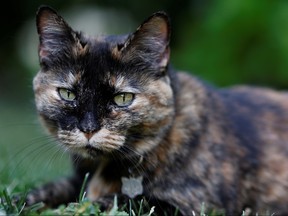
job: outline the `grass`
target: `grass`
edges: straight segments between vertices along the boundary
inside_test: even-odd
[[[38,203],[31,206],[27,207],[25,203],[25,197],[28,191],[24,190],[19,194],[14,194],[9,192],[11,188],[6,188],[0,191],[0,216],[17,215],[28,215],[35,216],[39,215],[44,216],[59,215],[71,215],[80,216],[84,215],[107,216],[151,216],[154,212],[154,207],[149,208],[149,211],[147,211],[147,202],[144,207],[144,201],[143,199],[137,203],[133,200],[129,200],[129,207],[125,206],[119,207],[118,205],[117,196],[114,197],[114,202],[113,207],[109,210],[104,212],[100,210],[100,206],[95,203],[90,202],[86,197],[84,189],[89,175],[86,175],[79,196],[79,202],[70,203],[67,205],[62,205],[57,208],[53,209],[45,209],[44,203]],[[17,195],[18,200],[16,203],[15,200],[14,195]]]
[[[154,207],[151,208],[149,212],[144,212],[143,207],[143,200],[137,204],[139,208],[135,209],[132,209],[132,202],[133,201],[129,202],[129,207],[127,211],[124,207],[119,208],[117,201],[117,197],[114,198],[114,205],[109,211],[101,212],[99,205],[91,202],[85,197],[77,203],[71,203],[66,206],[62,205],[55,209],[43,209],[45,204],[39,203],[26,208],[24,198],[26,196],[22,196],[20,201],[16,205],[12,200],[12,195],[8,193],[5,189],[0,193],[0,215],[39,215],[43,216],[58,215],[80,215],[111,216],[151,216],[154,211]]]

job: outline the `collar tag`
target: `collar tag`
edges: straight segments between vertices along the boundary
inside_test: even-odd
[[[135,196],[140,195],[143,193],[143,187],[142,183],[143,179],[143,176],[140,176],[136,178],[132,177],[128,177],[130,178],[123,177],[121,178],[122,184],[121,192],[131,198],[137,197]]]

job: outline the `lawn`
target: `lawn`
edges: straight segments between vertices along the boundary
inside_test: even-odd
[[[3,213],[3,202],[4,190],[8,196],[9,195],[19,193],[24,195],[30,188],[52,179],[57,178],[57,176],[69,174],[70,169],[69,160],[67,159],[67,155],[63,154],[57,146],[43,131],[39,123],[32,103],[12,105],[14,104],[4,102],[0,104],[0,191],[1,197],[0,212]]]

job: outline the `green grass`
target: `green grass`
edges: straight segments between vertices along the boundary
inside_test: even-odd
[[[151,216],[154,212],[154,207],[149,207],[146,201],[142,200],[137,202],[130,199],[128,204],[120,207],[118,205],[117,198],[115,195],[113,207],[106,211],[102,212],[99,205],[97,203],[93,203],[88,200],[85,195],[86,194],[84,190],[88,175],[86,177],[83,183],[79,197],[79,202],[70,203],[67,205],[62,205],[57,208],[53,209],[46,209],[43,203],[38,203],[28,207],[25,203],[25,197],[27,193],[27,184],[25,187],[23,181],[17,185],[14,182],[14,186],[5,188],[0,191],[0,216],[9,215],[41,215],[45,216],[56,215],[79,215],[112,216]],[[19,197],[18,198],[18,202],[15,201],[15,196]],[[14,192],[18,190],[18,193]]]
[[[0,215],[36,215],[48,216],[53,215],[84,215],[107,216],[151,216],[154,211],[154,207],[149,208],[149,212],[147,209],[147,201],[144,205],[143,199],[139,202],[129,200],[128,207],[125,205],[121,207],[118,206],[118,201],[116,195],[114,198],[114,203],[112,208],[104,212],[100,211],[100,206],[95,203],[90,202],[86,197],[84,189],[89,175],[86,175],[79,196],[79,202],[70,203],[67,205],[62,205],[57,208],[53,209],[46,209],[43,203],[38,203],[28,207],[25,203],[26,190],[22,191],[20,189],[20,194],[14,194],[10,192],[11,188],[5,188],[0,191]],[[15,201],[15,195],[19,196],[18,197],[18,202]]]
[[[154,211],[154,207],[152,207],[148,213],[143,210],[143,200],[136,204],[129,201],[129,209],[125,206],[120,208],[117,202],[117,197],[114,198],[114,204],[113,206],[109,211],[101,212],[99,205],[91,202],[84,196],[79,202],[75,203],[70,203],[66,206],[62,205],[55,209],[44,209],[44,203],[38,203],[34,205],[27,207],[25,205],[24,198],[24,194],[16,205],[13,201],[12,195],[10,194],[4,189],[0,194],[0,215],[41,215],[45,216],[52,215],[80,215],[111,216],[144,216],[148,216],[152,215]],[[137,206],[137,208],[134,207]]]

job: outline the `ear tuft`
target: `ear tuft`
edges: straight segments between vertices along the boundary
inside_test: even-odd
[[[65,22],[63,18],[59,15],[57,13],[55,10],[48,6],[41,6],[38,10],[36,15],[36,19],[37,31],[41,40],[41,36],[45,37],[46,36],[50,36],[54,35],[63,36],[72,32],[72,30],[69,25]]]
[[[53,57],[56,54],[61,54],[62,51],[68,53],[71,49],[71,44],[75,44],[75,34],[71,28],[64,20],[60,15],[58,15],[56,11],[50,7],[46,6],[41,6],[38,10],[36,16],[36,24],[40,42],[39,48],[39,52],[40,62],[46,61]]]
[[[129,37],[120,51],[123,55],[123,59],[128,61],[135,58],[142,61],[151,63],[154,67],[161,68],[166,67],[169,61],[169,57],[170,55],[169,51],[170,33],[170,22],[168,17],[165,12],[157,12],[144,21],[130,37]]]

